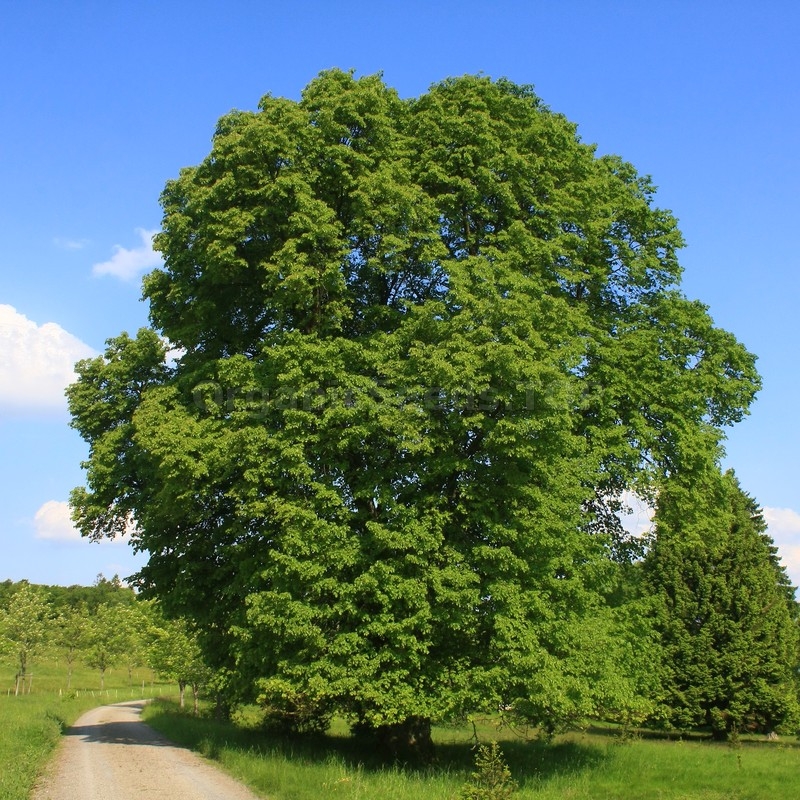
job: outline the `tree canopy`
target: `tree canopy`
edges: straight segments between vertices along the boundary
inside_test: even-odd
[[[752,355],[680,291],[679,234],[674,216],[654,205],[654,185],[618,157],[598,156],[564,117],[549,110],[529,87],[478,76],[444,80],[416,99],[402,99],[377,76],[360,78],[335,70],[319,74],[296,101],[266,95],[255,112],[235,111],[219,120],[209,156],[165,185],[162,230],[154,241],[165,262],[144,280],[152,327],[110,339],[105,355],[78,363],[78,381],[67,390],[74,426],[88,442],[87,487],[72,492],[74,517],[84,535],[103,538],[131,530],[135,546],[150,554],[136,581],[143,592],[160,596],[166,611],[190,617],[202,632],[206,652],[245,696],[336,710],[371,728],[411,725],[507,702],[545,724],[636,702],[632,653],[615,654],[625,614],[609,602],[616,578],[612,559],[615,503],[626,487],[646,492],[670,476],[689,474],[718,459],[723,427],[742,418],[760,384]],[[169,346],[183,354],[167,363]]]

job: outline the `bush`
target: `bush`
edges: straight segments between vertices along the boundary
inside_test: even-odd
[[[324,699],[310,694],[297,692],[281,681],[263,682],[263,690],[259,697],[259,703],[264,712],[264,727],[268,730],[284,734],[293,733],[324,733],[329,728],[332,717],[331,704]]]

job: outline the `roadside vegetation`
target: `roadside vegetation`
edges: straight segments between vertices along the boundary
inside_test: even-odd
[[[482,743],[497,742],[517,789],[510,798],[545,800],[649,800],[787,800],[796,796],[796,776],[800,767],[800,748],[795,737],[785,737],[777,742],[765,742],[763,737],[744,737],[737,745],[716,743],[701,735],[670,739],[625,735],[618,728],[594,726],[547,739],[526,740],[488,719],[473,725],[433,727],[436,761],[428,765],[388,761],[371,746],[350,735],[346,725],[337,719],[326,735],[290,736],[265,731],[256,709],[242,709],[229,721],[215,720],[211,706],[201,707],[200,717],[180,708],[176,686],[148,680],[146,669],[137,671],[134,686],[129,686],[125,669],[111,670],[105,691],[98,690],[96,671],[79,665],[73,674],[74,692],[64,692],[64,663],[42,663],[31,694],[16,696],[7,690],[0,698],[0,799],[25,800],[52,754],[63,731],[87,710],[100,704],[141,697],[141,677],[145,679],[145,695],[162,698],[145,709],[145,720],[167,737],[217,762],[222,768],[271,800],[316,800],[320,798],[381,798],[385,800],[461,800],[475,768],[475,732]],[[14,670],[7,661],[0,663],[0,675],[6,688]],[[489,793],[476,798],[494,798]]]
[[[794,797],[795,776],[800,765],[800,747],[792,730],[773,742],[762,733],[737,733],[726,743],[713,742],[714,727],[697,724],[670,731],[587,720],[559,733],[531,727],[518,728],[512,715],[486,715],[432,727],[433,756],[425,758],[419,751],[397,751],[367,735],[355,733],[344,717],[333,715],[315,729],[298,731],[297,718],[267,704],[220,703],[220,681],[204,664],[187,625],[164,619],[154,602],[142,600],[118,582],[100,578],[94,587],[41,587],[7,582],[0,584],[0,614],[4,651],[0,663],[0,799],[25,800],[63,733],[82,713],[98,705],[140,698],[156,698],[145,710],[146,721],[169,738],[206,756],[260,793],[276,800],[301,800],[320,797],[473,800],[503,800],[507,798],[586,798],[714,800]],[[14,609],[23,608],[30,624],[13,626]]]

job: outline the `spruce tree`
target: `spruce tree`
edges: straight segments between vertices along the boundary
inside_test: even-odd
[[[792,730],[800,720],[796,668],[798,661],[798,604],[756,501],[741,489],[733,473],[710,475],[706,481],[688,488],[675,484],[662,491],[656,511],[656,541],[645,563],[650,589],[660,598],[658,626],[662,645],[662,694],[659,716],[662,722],[680,729],[708,727],[716,738],[725,738],[740,731]]]

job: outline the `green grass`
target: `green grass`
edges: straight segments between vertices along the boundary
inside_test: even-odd
[[[98,700],[89,694],[82,696],[59,697],[58,694],[42,692],[18,697],[0,696],[0,798],[4,800],[23,800],[27,798],[37,776],[46,764],[58,742],[62,732],[84,712],[99,704]]]
[[[520,790],[514,798],[546,800],[794,800],[799,794],[800,748],[793,737],[774,743],[748,741],[737,747],[700,740],[674,741],[645,738],[623,741],[610,729],[595,728],[563,736],[550,743],[523,740],[487,721],[476,726],[480,741],[498,740]],[[163,701],[146,708],[146,719],[168,737],[219,762],[223,768],[271,800],[316,800],[321,797],[368,800],[455,800],[473,768],[472,727],[441,727],[434,730],[438,761],[430,767],[388,762],[366,742],[350,736],[344,723],[336,722],[327,736],[301,738],[268,735],[259,728],[257,715],[241,713],[232,723],[219,723],[207,716],[195,718],[178,710],[174,700]],[[0,800],[26,800],[36,778],[49,760],[63,730],[85,711],[100,704],[174,692],[174,687],[151,683],[150,673],[144,670],[136,672],[130,686],[126,670],[117,669],[106,675],[106,691],[101,693],[99,674],[84,667],[75,668],[71,692],[66,690],[66,666],[53,660],[35,664],[32,693],[14,697],[14,667],[0,661]]]
[[[150,673],[143,670],[135,673],[133,686],[129,685],[127,670],[116,669],[106,674],[106,689],[101,693],[99,673],[77,665],[72,676],[71,691],[67,690],[67,666],[54,660],[44,660],[33,665],[33,680],[25,694],[14,695],[14,666],[5,661],[0,661],[0,800],[26,800],[37,777],[50,759],[63,731],[83,713],[99,705],[143,697],[141,681],[145,681],[144,696],[158,695],[166,689],[162,684],[150,684]]]
[[[478,731],[481,740],[498,739],[519,788],[515,798],[545,800],[773,800],[795,800],[799,793],[800,749],[794,739],[776,743],[748,741],[737,747],[701,740],[636,739],[623,742],[613,731],[596,728],[563,736],[550,743],[523,740],[486,722]],[[222,724],[204,716],[197,719],[159,702],[145,711],[148,722],[167,736],[219,762],[225,770],[272,800],[315,800],[320,797],[392,800],[455,800],[473,768],[472,728],[441,728],[434,731],[438,761],[431,767],[386,763],[366,744],[349,736],[341,724],[325,737],[288,738],[267,735],[245,720]]]

